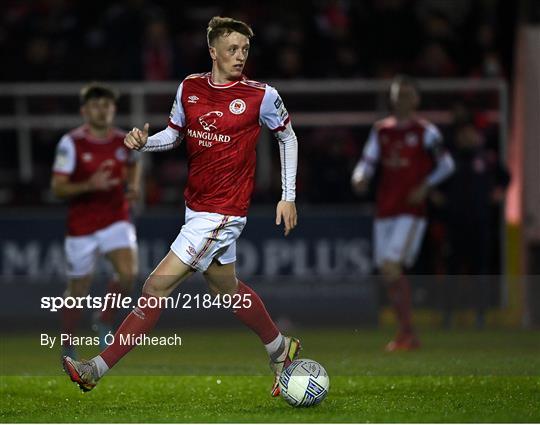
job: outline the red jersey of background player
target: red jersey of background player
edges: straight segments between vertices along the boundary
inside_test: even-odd
[[[417,187],[424,182],[435,166],[434,152],[442,146],[442,137],[437,127],[426,120],[415,118],[399,123],[394,116],[375,122],[364,150],[363,161],[372,165],[380,164],[380,172],[376,195],[376,214],[378,218],[408,214],[419,216],[424,216],[426,212],[426,205],[424,201],[417,205],[412,205],[408,200],[409,194]]]
[[[100,167],[110,170],[112,178],[118,178],[122,182],[109,190],[91,192],[79,195],[70,199],[69,204],[67,224],[68,235],[75,236],[90,234],[115,222],[129,220],[129,204],[125,195],[126,165],[133,162],[133,153],[125,147],[123,141],[125,134],[121,129],[112,129],[106,139],[102,140],[96,138],[91,135],[87,126],[83,125],[63,136],[58,145],[53,169],[53,173],[69,175],[71,182],[80,182],[88,180]]]
[[[276,90],[268,85],[249,80],[245,78],[222,85],[212,83],[210,73],[189,75],[179,86],[170,116],[169,125],[184,135],[187,145],[189,172],[187,184],[184,194],[187,207],[195,211],[213,212],[225,215],[246,216],[255,179],[256,151],[256,144],[262,123],[273,131],[283,131],[289,120],[288,114]]]

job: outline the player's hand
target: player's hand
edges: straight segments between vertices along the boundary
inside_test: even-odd
[[[111,168],[112,160],[106,160],[100,164],[98,168],[94,174],[89,178],[88,182],[89,190],[92,191],[106,191],[119,184],[120,184],[120,179],[111,177],[112,172]]]
[[[139,150],[144,147],[147,142],[148,138],[149,127],[149,123],[145,123],[143,130],[141,130],[135,127],[129,132],[125,135],[124,142],[125,146],[130,149]]]
[[[429,185],[423,184],[413,189],[409,194],[408,199],[408,203],[411,205],[419,205],[423,202],[424,202],[428,194],[429,189]]]
[[[284,234],[286,236],[296,227],[297,223],[297,215],[295,203],[294,201],[286,201],[282,200],[278,202],[276,209],[276,225],[280,225],[283,221],[285,229]]]
[[[368,180],[364,179],[359,180],[353,179],[352,178],[351,183],[354,192],[358,195],[364,195],[368,190],[369,184]]]

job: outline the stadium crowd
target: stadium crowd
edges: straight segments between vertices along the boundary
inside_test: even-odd
[[[170,80],[209,67],[201,31],[209,16],[220,14],[237,17],[252,22],[256,37],[247,74],[259,78],[390,77],[397,72],[405,72],[421,77],[499,77],[508,74],[512,41],[511,30],[516,9],[510,2],[487,0],[472,2],[465,0],[374,0],[358,2],[349,0],[230,2],[223,4],[207,1],[174,2],[169,0],[138,0],[96,1],[40,0],[31,2],[12,0],[4,2],[0,20],[0,50],[11,60],[4,62],[1,79],[9,81],[80,80],[93,79],[116,80]]]

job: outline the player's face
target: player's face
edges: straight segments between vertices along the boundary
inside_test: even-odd
[[[398,84],[391,88],[391,100],[394,107],[397,112],[404,113],[409,113],[413,111],[418,107],[419,101],[419,95],[416,89],[413,85],[409,84]]]
[[[248,57],[250,45],[248,37],[236,32],[233,32],[228,35],[220,37],[215,41],[214,46],[210,47],[210,54],[215,65],[221,77],[227,80],[236,80],[240,78]]]
[[[93,98],[88,100],[81,108],[81,113],[89,125],[99,129],[104,129],[112,126],[116,110],[115,102],[109,98],[102,97],[98,98]]]

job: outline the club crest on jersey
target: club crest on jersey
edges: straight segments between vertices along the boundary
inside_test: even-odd
[[[241,99],[236,99],[230,102],[229,108],[230,112],[236,115],[242,114],[246,109],[246,103]]]
[[[193,103],[193,104],[197,103],[197,102],[199,99],[200,98],[195,95],[192,95],[188,97],[188,103]]]
[[[417,145],[418,143],[418,138],[416,134],[412,133],[407,133],[405,137],[405,141],[406,145],[412,147]]]
[[[92,161],[93,157],[93,155],[89,152],[84,152],[81,157],[83,162],[88,162]]]
[[[116,149],[115,154],[116,159],[121,162],[125,162],[127,159],[127,153],[125,149],[121,147],[120,147]]]
[[[217,129],[217,125],[216,124],[217,120],[223,116],[223,112],[219,111],[211,111],[199,117],[198,121],[204,129],[204,130],[209,131],[213,131]]]

